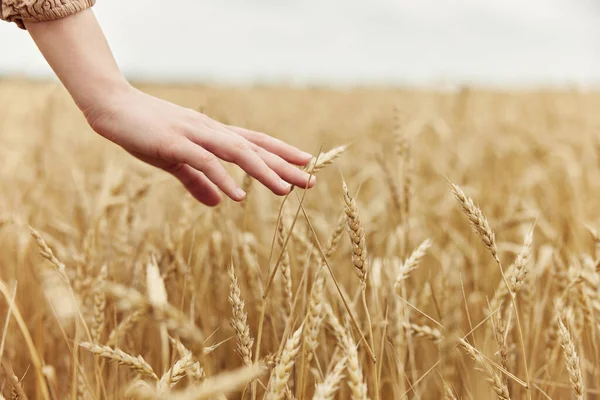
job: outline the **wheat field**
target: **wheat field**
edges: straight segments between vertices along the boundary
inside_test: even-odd
[[[317,176],[317,187],[307,191],[297,188],[285,198],[275,196],[234,168],[230,170],[248,191],[248,199],[239,204],[226,200],[214,209],[197,204],[172,177],[138,162],[114,145],[95,135],[58,84],[4,79],[0,85],[0,391],[4,399],[491,399],[600,399],[600,236],[600,209],[594,199],[600,194],[600,94],[574,91],[501,92],[470,88],[450,93],[413,90],[360,89],[346,90],[139,85],[144,91],[201,111],[216,119],[272,134],[317,155],[308,169]]]

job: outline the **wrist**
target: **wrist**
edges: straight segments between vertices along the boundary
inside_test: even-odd
[[[115,78],[98,79],[93,81],[87,81],[85,85],[70,90],[71,94],[77,106],[86,116],[93,109],[100,109],[105,108],[117,98],[133,90],[133,88],[125,78],[120,76]]]

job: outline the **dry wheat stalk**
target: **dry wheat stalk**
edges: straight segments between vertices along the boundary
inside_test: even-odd
[[[559,337],[560,342],[563,352],[573,391],[578,400],[583,400],[585,391],[581,369],[578,355],[569,331],[564,324],[559,314],[557,314],[557,318]]]
[[[145,361],[141,355],[137,357],[132,356],[117,348],[113,348],[87,342],[81,342],[79,346],[93,353],[105,358],[116,361],[121,365],[127,366],[132,370],[158,381],[158,377],[154,372],[151,366]]]
[[[444,383],[444,400],[458,400],[451,387],[445,382]]]
[[[76,399],[79,400],[85,400],[89,398],[89,392],[83,371],[83,370],[80,365],[76,374],[77,384],[77,388]]]
[[[326,269],[322,267],[317,273],[317,277],[311,289],[308,309],[306,319],[306,328],[304,336],[305,347],[304,352],[306,358],[309,366],[313,356],[313,351],[318,347],[318,336],[323,319],[323,315],[322,311],[324,299],[324,289]]]
[[[318,336],[324,316],[322,311],[324,298],[324,290],[326,274],[325,264],[323,262],[311,289],[306,322],[306,329],[304,335],[305,346],[304,353],[309,365],[313,356],[313,352],[318,345]],[[334,230],[331,234],[328,240],[325,252],[325,257],[330,258],[336,248],[343,233],[346,222],[346,215],[341,215]]]
[[[305,168],[305,171],[311,172],[315,174],[334,162],[334,161],[346,151],[349,146],[347,145],[342,145],[332,149],[327,152],[319,154],[318,157],[313,157],[309,163]]]
[[[450,257],[444,262],[443,289],[445,295],[443,305],[442,321],[444,328],[444,336],[440,343],[440,352],[443,358],[443,364],[442,369],[443,379],[447,382],[454,382],[456,377],[457,369],[455,365],[455,359],[456,353],[454,350],[460,336],[460,327],[463,315],[462,300],[462,296],[456,295],[457,293],[461,293],[461,270],[456,267],[460,265],[457,261],[456,257]]]
[[[300,349],[300,343],[304,326],[302,324],[287,340],[280,359],[278,363],[272,372],[269,387],[269,391],[264,398],[267,400],[280,400],[284,398],[285,390],[295,363],[295,359]]]
[[[192,381],[197,382],[202,382],[206,376],[205,372],[198,361],[194,358],[194,362],[188,366],[187,371],[187,375]],[[170,338],[171,342],[177,349],[179,356],[183,358],[191,354],[193,358],[193,353],[188,349],[178,340]],[[209,347],[205,347],[204,352],[205,355],[217,348],[217,346],[213,346]]]
[[[504,369],[508,371],[509,367],[508,350],[506,336],[506,325],[502,317],[502,312],[497,312],[493,314],[492,319],[494,331],[494,335],[498,348],[498,354],[500,359],[501,365]],[[503,379],[506,385],[508,384],[507,378],[504,375]]]
[[[195,360],[188,369],[187,372],[188,375],[193,382],[203,382],[206,377],[206,374],[204,370],[201,366],[199,361]],[[185,347],[179,340],[176,344],[179,353],[182,358],[189,354],[193,356],[192,352]]]
[[[489,225],[487,218],[483,214],[481,210],[474,204],[473,200],[465,195],[461,188],[451,182],[451,190],[459,203],[463,211],[468,217],[472,227],[481,239],[486,247],[499,264],[497,247],[494,233]]]
[[[230,264],[228,268],[228,272],[231,283],[230,288],[229,300],[232,307],[232,311],[233,317],[231,321],[231,325],[234,329],[236,334],[237,344],[236,349],[246,366],[250,366],[252,363],[252,351],[253,339],[250,334],[250,329],[247,322],[247,314],[245,310],[244,302],[241,298],[240,288],[234,271],[233,264]]]
[[[107,276],[107,266],[103,265],[100,269],[93,295],[94,305],[94,318],[91,330],[92,341],[95,343],[100,343],[100,338],[104,329],[105,318],[106,298],[104,290],[104,286]]]
[[[410,323],[405,323],[404,325],[405,329],[409,330],[413,336],[421,338],[425,338],[430,340],[436,343],[441,342],[444,338],[441,332],[436,328],[431,327],[427,325],[422,325]]]
[[[392,203],[398,214],[400,214],[400,216],[403,211],[402,204],[402,197],[401,190],[396,182],[395,177],[390,168],[388,164],[383,157],[378,155],[376,158],[384,173],[385,180],[390,192]]]
[[[328,240],[325,252],[325,257],[330,258],[336,250],[344,231],[346,224],[346,216],[344,212],[340,217],[337,222],[334,230]]]
[[[285,238],[283,219],[278,225],[277,230],[277,238],[279,244],[283,250],[280,267],[283,282],[284,306],[285,314],[286,318],[291,315],[293,299],[293,287],[289,252],[287,248],[283,249]]]
[[[335,365],[333,369],[325,378],[323,382],[317,385],[313,398],[313,400],[333,400],[337,391],[338,391],[340,382],[344,376],[344,370],[346,369],[347,359],[343,356]]]
[[[14,374],[8,378],[12,381],[12,386],[10,396],[10,400],[24,400],[26,399],[24,391],[18,378]]]
[[[400,267],[397,274],[396,279],[395,286],[399,287],[403,281],[407,279],[412,271],[414,271],[418,266],[420,261],[425,255],[427,251],[431,246],[433,242],[429,239],[426,239],[416,248]]]
[[[52,250],[41,236],[38,231],[29,226],[31,235],[35,240],[40,250],[40,255],[51,263],[67,282],[70,282],[65,265],[57,259]]]
[[[154,319],[160,322],[164,322],[169,330],[175,332],[177,336],[190,342],[194,346],[194,353],[199,352],[202,347],[204,340],[204,336],[200,330],[180,311],[168,303],[161,306],[151,304],[149,300],[136,290],[113,282],[107,282],[105,288],[108,295],[117,299],[117,306],[122,310],[139,309],[149,310]]]
[[[0,364],[4,368],[6,378],[11,382],[11,387],[10,400],[18,399],[19,400],[27,400],[27,396],[23,388],[21,383],[16,375],[13,370],[11,365],[4,361],[3,360]]]
[[[475,362],[477,369],[484,373],[486,380],[491,384],[492,388],[500,400],[509,400],[510,396],[506,385],[502,378],[497,374],[489,363],[476,349],[463,339],[460,337],[459,342],[465,351]]]
[[[241,257],[247,267],[242,269],[245,279],[251,289],[252,297],[257,308],[260,308],[262,303],[260,300],[262,296],[263,285],[260,276],[260,266],[256,258],[256,255],[251,246],[256,242],[256,238],[251,233],[243,233],[241,239]]]
[[[157,389],[158,393],[166,392],[177,384],[187,374],[189,369],[191,369],[195,362],[195,361],[191,352],[189,352],[178,360],[161,378],[157,384]]]
[[[522,248],[514,262],[514,268],[513,273],[510,280],[510,290],[515,294],[523,285],[527,276],[531,251],[531,248],[533,240],[533,226],[526,235],[524,241]]]
[[[343,181],[343,187],[345,206],[345,211],[347,218],[348,232],[351,242],[353,251],[352,256],[353,265],[355,266],[356,272],[364,287],[366,284],[366,277],[368,269],[367,260],[367,251],[365,239],[365,233],[361,223],[360,218],[355,201],[350,195],[345,181]]]
[[[246,385],[252,381],[263,375],[266,369],[262,364],[255,364],[251,366],[246,366],[237,370],[225,372],[207,379],[201,384],[197,385],[193,385],[180,392],[175,393],[173,392],[167,393],[159,397],[159,400],[198,400],[219,399],[224,398],[223,395],[233,392]]]
[[[325,307],[331,325],[334,330],[340,345],[347,359],[348,383],[351,393],[352,400],[364,400],[368,399],[367,386],[363,379],[363,375],[356,345],[349,335],[347,331],[340,323],[332,310],[330,305],[326,302]]]
[[[389,312],[388,316],[389,320],[388,334],[391,342],[394,354],[394,358],[397,364],[396,371],[401,382],[403,382],[404,376],[404,362],[406,358],[405,355],[408,349],[406,345],[406,333],[405,326],[406,322],[405,318],[404,305],[402,301],[393,290],[389,296]]]

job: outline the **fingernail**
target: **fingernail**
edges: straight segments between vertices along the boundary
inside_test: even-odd
[[[302,152],[302,155],[306,158],[311,158],[313,157],[312,154],[306,152]]]
[[[246,192],[240,188],[237,188],[235,192],[236,197],[240,199],[240,200],[245,198],[246,194]]]
[[[310,185],[314,185],[316,182],[316,176],[313,175],[310,179]]]
[[[280,183],[280,187],[284,190],[289,191],[291,189],[291,185],[285,181],[281,180]]]

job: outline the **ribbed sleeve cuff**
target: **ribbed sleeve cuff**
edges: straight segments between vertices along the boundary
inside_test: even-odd
[[[20,11],[20,15],[15,18],[9,18],[12,22],[16,22],[18,26],[25,29],[24,22],[37,22],[50,21],[60,19],[84,10],[90,8],[95,4],[95,0],[72,0],[63,4],[52,6],[47,8],[43,7],[37,7],[35,2],[33,6],[26,7],[22,7]]]

